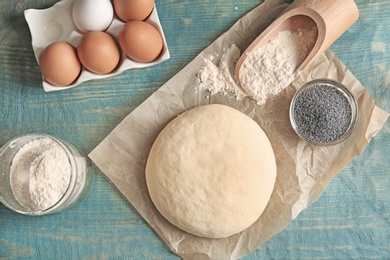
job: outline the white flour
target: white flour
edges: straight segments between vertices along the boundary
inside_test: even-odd
[[[265,103],[266,99],[278,94],[290,84],[294,79],[296,75],[294,73],[299,65],[304,61],[309,51],[309,46],[313,45],[314,37],[313,32],[300,31],[292,33],[291,31],[282,31],[261,48],[258,49],[253,55],[248,58],[244,64],[244,68],[240,83],[247,93],[261,104]]]
[[[248,96],[236,83],[233,76],[235,63],[236,63],[240,56],[240,49],[233,44],[229,49],[224,52],[218,64],[218,66],[213,63],[214,57],[205,60],[206,66],[199,71],[198,75],[200,82],[198,89],[202,91],[207,90],[212,95],[219,93],[229,96],[234,96],[238,101]]]
[[[266,99],[278,94],[283,90],[294,80],[296,68],[302,63],[309,53],[310,47],[314,44],[316,31],[312,31],[300,31],[296,32],[284,31],[280,32],[266,44],[246,60],[240,82],[241,88],[235,81],[233,75],[235,65],[240,55],[239,49],[234,45],[224,52],[217,66],[213,62],[214,58],[206,59],[206,66],[199,71],[198,76],[200,83],[197,89],[202,91],[207,90],[212,95],[218,93],[235,97],[239,101],[248,95],[257,101],[257,104],[261,105],[265,103]]]
[[[40,138],[27,143],[17,152],[12,162],[10,170],[11,182],[11,186],[15,197],[21,205],[34,212],[44,210],[49,208],[59,201],[66,191],[70,180],[71,168],[68,157],[65,151],[60,145],[50,138]]]

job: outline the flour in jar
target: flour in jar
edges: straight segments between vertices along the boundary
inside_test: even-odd
[[[31,211],[36,212],[48,209],[57,203],[65,193],[70,181],[71,171],[71,167],[67,153],[57,142],[49,138],[40,138],[29,142],[22,146],[13,158],[10,170],[11,187],[15,197],[20,204]]]
[[[198,90],[203,91],[209,91],[211,95],[218,93],[233,97],[239,100],[249,96],[256,100],[258,105],[264,104],[267,99],[278,94],[288,86],[294,80],[296,76],[295,72],[298,66],[302,63],[309,53],[316,39],[317,32],[314,30],[308,31],[300,30],[293,32],[285,30],[280,32],[266,44],[254,52],[245,62],[242,76],[240,80],[240,86],[233,77],[234,67],[240,56],[240,51],[238,47],[233,45],[223,53],[217,65],[213,63],[217,58],[212,57],[205,60],[206,65],[199,71],[198,76],[200,82],[198,86]]]

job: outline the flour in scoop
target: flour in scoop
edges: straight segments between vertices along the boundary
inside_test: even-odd
[[[199,83],[198,90],[203,91],[208,91],[212,95],[219,93],[241,100],[246,97],[249,96],[256,100],[258,105],[264,104],[267,99],[278,94],[288,86],[294,79],[296,75],[294,73],[296,69],[304,60],[311,50],[310,46],[314,44],[316,33],[314,29],[311,31],[298,30],[297,32],[285,31],[280,32],[266,44],[255,52],[244,64],[243,74],[238,85],[233,76],[235,65],[240,56],[240,51],[238,47],[233,45],[223,53],[218,63],[214,64],[216,57],[210,57],[204,60],[206,65],[198,72]]]
[[[257,50],[245,61],[242,75],[240,79],[240,85],[251,97],[258,101],[259,104],[263,104],[269,98],[278,94],[288,86],[296,77],[295,71],[308,55],[310,51],[310,46],[314,45],[316,30],[308,31],[299,30],[294,32],[287,30],[280,32],[266,44]]]
[[[16,153],[11,165],[10,171],[11,185],[14,196],[20,204],[31,211],[36,212],[48,209],[57,203],[65,193],[69,184],[71,175],[71,167],[67,153],[57,142],[49,138],[40,138],[27,143]]]

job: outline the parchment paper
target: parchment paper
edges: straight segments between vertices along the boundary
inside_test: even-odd
[[[333,176],[355,157],[361,154],[370,140],[379,132],[388,116],[386,112],[375,106],[374,101],[366,90],[354,76],[332,52],[328,50],[321,56],[296,80],[284,91],[261,107],[249,98],[241,101],[221,95],[208,97],[208,93],[200,93],[195,90],[198,83],[196,73],[205,65],[204,58],[210,55],[217,57],[233,44],[244,50],[257,35],[288,6],[282,1],[268,0],[247,14],[225,33],[195,58],[192,62],[166,83],[122,121],[89,155],[94,162],[109,178],[150,225],[166,243],[173,252],[185,259],[236,259],[250,253],[273,235],[277,234],[304,209],[320,196]],[[249,115],[262,127],[269,137],[275,152],[278,170],[276,184],[269,203],[263,214],[252,226],[240,233],[224,239],[210,239],[197,237],[180,230],[164,219],[151,202],[144,177],[144,169],[149,151],[158,134],[170,120],[186,110],[210,103],[217,103],[229,105]],[[327,78],[336,80],[346,85],[357,98],[359,109],[359,120],[356,130],[345,142],[331,147],[316,147],[301,141],[290,126],[288,111],[291,99],[296,90],[306,82],[318,78]]]

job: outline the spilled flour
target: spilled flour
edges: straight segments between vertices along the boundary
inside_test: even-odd
[[[234,79],[234,67],[240,56],[240,49],[233,44],[229,49],[225,50],[218,63],[214,64],[215,56],[205,60],[206,66],[199,71],[198,76],[200,83],[198,87],[198,91],[209,91],[211,95],[221,93],[227,96],[240,100],[248,96],[256,100],[258,105],[264,104],[267,99],[278,94],[283,90],[295,79],[296,75],[295,71],[308,55],[314,43],[317,32],[315,30],[309,31],[299,31],[295,32],[287,31],[280,32],[265,45],[257,50],[246,60],[240,82],[239,86]]]
[[[235,82],[234,76],[234,67],[236,63],[240,56],[240,50],[237,46],[233,45],[225,51],[219,61],[218,65],[214,64],[215,57],[211,57],[205,60],[206,66],[201,69],[198,74],[198,78],[200,79],[200,83],[197,90],[204,91],[209,91],[211,95],[219,93],[232,97],[233,95],[237,100],[241,100],[247,96],[243,89]]]

